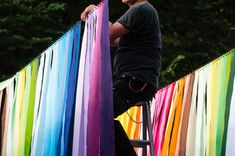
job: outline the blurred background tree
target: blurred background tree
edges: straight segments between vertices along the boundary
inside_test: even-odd
[[[12,75],[16,72],[22,68],[49,46],[57,38],[64,33],[67,28],[66,23],[64,23],[63,18],[65,8],[65,4],[61,3],[53,3],[45,1],[33,1],[11,0],[1,0],[0,5],[0,79],[2,80]]]
[[[165,86],[188,74],[225,53],[235,47],[235,12],[233,11],[235,7],[235,1],[231,0],[158,0],[149,0],[155,7],[158,10],[161,26],[163,45],[163,59],[160,80],[160,87]],[[37,56],[53,43],[75,23],[79,20],[80,14],[85,7],[91,3],[98,4],[99,0],[30,0],[1,0],[0,5],[0,81],[4,80],[29,63]],[[129,8],[122,4],[120,0],[110,0],[110,21],[114,22],[118,18]],[[112,52],[116,50],[112,48]]]

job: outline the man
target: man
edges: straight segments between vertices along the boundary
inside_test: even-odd
[[[129,5],[129,8],[126,13],[122,16],[113,24],[110,22],[110,44],[118,46],[117,50],[114,56],[113,83],[113,92],[114,114],[115,118],[122,114],[139,101],[151,100],[155,93],[157,88],[157,78],[159,74],[161,62],[161,52],[162,46],[161,39],[160,26],[157,12],[153,6],[146,0],[122,0],[123,3]],[[115,152],[116,156],[131,156],[136,154],[131,144],[120,123],[115,120]],[[96,6],[94,5],[90,5],[85,9],[81,15],[81,19],[84,21],[86,17]]]

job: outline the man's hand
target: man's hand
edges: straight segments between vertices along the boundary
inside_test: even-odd
[[[129,32],[129,30],[123,26],[123,25],[118,22],[115,22],[113,25],[110,21],[109,23],[110,38],[110,42],[112,46],[117,46],[119,43],[120,36],[121,37],[125,34]],[[88,14],[96,8],[98,6],[96,6],[92,4],[87,7],[86,8],[82,13],[80,17],[82,21],[85,21]]]
[[[96,8],[96,6],[92,4],[87,7],[86,8],[81,14],[80,17],[82,21],[85,21],[88,14]]]

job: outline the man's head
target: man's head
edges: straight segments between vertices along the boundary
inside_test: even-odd
[[[130,6],[131,6],[137,3],[144,1],[147,1],[145,0],[122,0],[122,3],[126,4]]]

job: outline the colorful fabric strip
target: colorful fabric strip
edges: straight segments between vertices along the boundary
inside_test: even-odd
[[[187,155],[191,156],[198,155],[196,156],[207,155],[234,155],[235,153],[233,146],[235,138],[233,137],[234,121],[233,123],[234,97],[234,85],[235,71],[233,68],[235,65],[235,50],[232,51],[193,73],[166,87],[158,91],[153,102],[155,102],[155,109],[151,109],[153,116],[153,134],[155,155]],[[130,117],[128,116],[120,118],[127,133],[132,130],[128,121]],[[131,133],[139,132],[139,139],[141,139],[140,134],[142,132],[137,129]],[[165,120],[162,120],[163,116]]]
[[[114,156],[114,141],[111,67],[109,45],[108,20],[108,1],[104,0],[88,17],[86,21],[81,50],[80,45],[81,23],[77,24],[36,59],[20,71],[16,75],[0,84],[1,136],[1,144],[0,148],[1,155],[49,155],[99,156]],[[235,100],[235,49],[204,67],[160,90],[156,94],[151,106],[151,118],[153,126],[154,151],[156,156],[174,155],[178,156],[225,155],[235,155],[234,145],[235,141],[234,132],[235,124],[234,120]],[[118,118],[131,139],[141,139],[142,127],[138,122],[142,120],[140,107],[133,107],[126,113]],[[140,149],[138,155],[143,154]]]
[[[103,18],[100,18],[100,21],[102,21],[98,26],[97,30],[98,32],[96,40],[100,46],[101,59],[100,82],[100,90],[99,88],[100,96],[100,115],[99,113],[100,119],[100,151],[99,155],[106,156],[114,156],[114,127],[113,112],[113,108],[112,79],[111,59],[110,52],[110,48],[109,31],[106,31],[109,29],[108,6],[108,0],[104,0],[102,6],[101,4],[98,14]],[[99,17],[97,20],[99,21]]]

